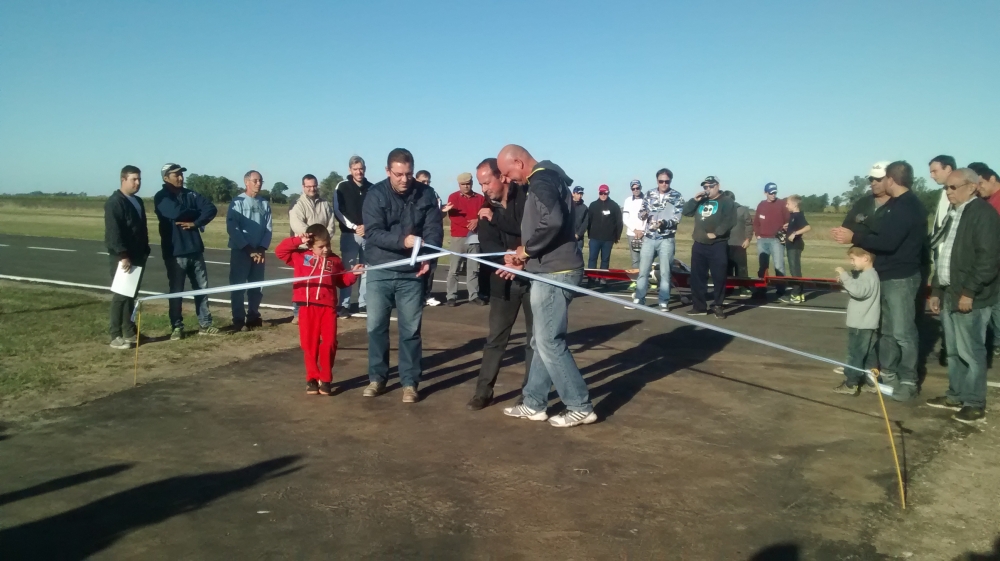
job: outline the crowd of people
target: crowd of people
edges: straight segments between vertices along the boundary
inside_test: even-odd
[[[633,269],[638,269],[632,304],[645,307],[654,263],[659,262],[657,307],[669,311],[677,228],[683,219],[693,219],[689,315],[725,316],[726,278],[748,276],[747,249],[756,237],[759,275],[800,277],[804,235],[811,230],[795,195],[780,200],[775,183],[764,185],[764,198],[752,213],[714,176],[705,177],[698,193],[686,200],[673,185],[673,172],[665,167],[656,172],[656,187],[645,192],[639,179],[630,183],[630,196],[621,206],[611,199],[608,185],[598,187],[598,199],[586,205],[583,190],[554,162],[538,161],[521,146],[508,145],[494,158],[483,159],[474,172],[457,176],[458,189],[442,203],[426,170],[414,172],[414,156],[405,149],[392,150],[386,161],[386,179],[371,184],[363,158],[350,157],[348,177],[336,186],[331,202],[322,197],[314,174],[302,177],[302,194],[289,210],[290,235],[275,247],[276,256],[294,269],[293,301],[306,367],[307,393],[330,395],[338,320],[353,316],[367,318],[369,398],[384,393],[389,371],[389,316],[397,309],[400,377],[403,402],[418,402],[421,376],[423,307],[440,304],[431,294],[435,261],[363,270],[407,259],[416,244],[443,246],[443,217],[448,216],[453,253],[510,253],[492,263],[577,286],[584,278],[584,237],[589,239],[588,267],[608,269],[613,246],[626,234]],[[957,169],[953,158],[942,156],[930,161],[930,173],[945,190],[929,230],[927,212],[912,191],[913,169],[907,162],[877,163],[868,174],[872,191],[853,205],[842,226],[830,232],[834,240],[848,246],[853,271],[836,270],[849,296],[847,365],[880,369],[880,383],[891,387],[893,400],[909,401],[918,395],[916,318],[933,255],[930,308],[941,315],[950,381],[949,392],[927,404],[955,410],[958,421],[978,422],[985,418],[987,325],[1000,342],[997,272],[1000,267],[1000,181],[983,163]],[[501,360],[517,317],[523,314],[529,343],[521,397],[504,414],[569,427],[596,421],[587,387],[565,342],[572,293],[542,281],[528,281],[505,270],[453,255],[449,261],[444,304],[458,306],[458,277],[464,272],[469,302],[490,307],[488,335],[470,411],[490,406]],[[214,203],[184,186],[185,167],[171,163],[161,167],[163,185],[153,199],[170,294],[208,286],[201,232],[218,214]],[[260,194],[264,177],[253,169],[244,175],[245,190],[230,203],[226,216],[230,253],[230,285],[263,281],[266,256],[272,242],[272,207]],[[129,165],[121,170],[121,186],[106,203],[106,239],[113,274],[146,265],[150,251],[139,169]],[[127,350],[137,343],[138,334],[130,316],[135,299],[115,294],[110,313],[111,347]],[[260,287],[231,291],[233,331],[260,328]],[[853,368],[834,391],[853,395],[878,387]],[[217,336],[206,296],[194,296],[200,335]],[[185,337],[180,298],[170,298],[171,341]],[[554,385],[567,411],[548,418],[548,392]],[[805,301],[800,286],[793,284],[789,298],[778,283],[777,298],[793,304]],[[340,229],[339,256],[332,252],[333,236]]]

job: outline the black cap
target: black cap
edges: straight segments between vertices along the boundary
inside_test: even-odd
[[[166,163],[161,169],[161,177],[164,178],[171,173],[176,172],[186,172],[188,168],[185,168],[175,163]]]
[[[709,176],[705,178],[701,184],[702,187],[714,185],[719,185],[719,183],[718,179],[714,176]]]

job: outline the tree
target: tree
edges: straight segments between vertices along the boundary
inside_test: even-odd
[[[233,181],[221,176],[218,177],[206,175],[192,174],[186,178],[186,187],[204,196],[214,203],[230,202],[239,192],[238,185]]]
[[[258,197],[264,200],[273,202],[273,194],[266,189],[261,189],[258,193]]]
[[[283,182],[276,182],[270,191],[270,199],[273,203],[282,204],[287,202],[288,198],[285,194],[289,187]]]
[[[866,178],[859,176],[853,176],[855,177],[848,182],[850,189],[842,194],[842,200],[849,206],[853,205],[859,199],[869,192],[869,182]]]
[[[297,202],[301,195],[300,193],[295,193],[288,197],[288,203],[290,207],[295,205],[296,201]]]
[[[804,212],[824,212],[829,202],[829,198],[827,194],[821,195],[809,195],[802,197],[800,204],[800,210]]]
[[[834,208],[838,213],[843,202],[843,198],[842,197],[838,195],[839,196],[834,196],[831,201],[831,204]]]
[[[919,177],[914,180],[911,190],[918,198],[925,208],[929,215],[935,213],[942,193],[941,189],[928,187],[925,177]]]
[[[336,187],[344,179],[340,174],[335,171],[331,171],[329,175],[325,179],[320,182],[319,191],[320,195],[324,200],[331,201]]]

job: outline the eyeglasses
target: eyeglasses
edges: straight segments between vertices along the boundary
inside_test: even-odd
[[[945,188],[946,190],[955,191],[964,186],[967,185],[971,184],[971,182],[964,182],[964,183],[957,185],[946,185]]]
[[[673,180],[657,180],[658,184],[667,184],[667,185],[671,184],[671,181]]]
[[[632,186],[631,191],[641,191],[641,188],[639,187],[633,187]]]

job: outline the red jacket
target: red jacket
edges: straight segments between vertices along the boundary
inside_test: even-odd
[[[358,280],[354,273],[343,273],[344,269],[341,259],[332,253],[323,259],[316,257],[312,250],[300,249],[301,241],[300,237],[291,237],[282,241],[275,250],[276,256],[293,268],[295,277],[306,277],[323,275],[322,278],[293,282],[293,301],[299,303],[335,307],[337,300],[337,288],[344,288],[352,285]]]
[[[450,195],[447,202],[454,207],[447,213],[450,221],[450,233],[452,238],[462,238],[467,237],[469,233],[468,222],[474,219],[478,219],[478,211],[484,206],[485,198],[483,195],[473,192],[467,197],[463,195],[458,191]]]
[[[774,238],[779,230],[789,221],[790,215],[784,199],[776,199],[773,203],[766,200],[760,202],[757,207],[753,220],[753,229],[758,238]]]

